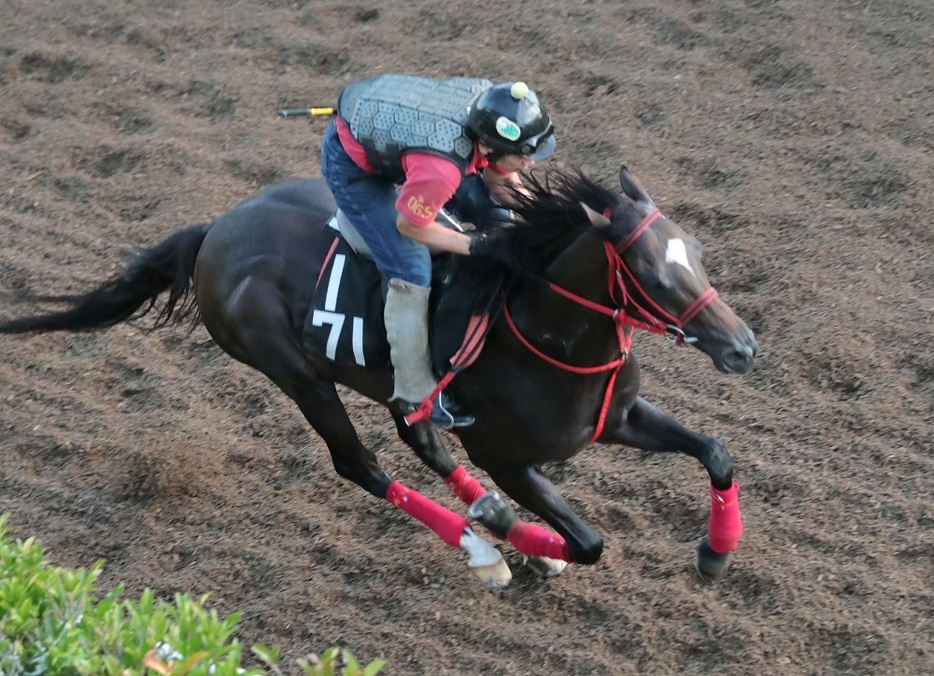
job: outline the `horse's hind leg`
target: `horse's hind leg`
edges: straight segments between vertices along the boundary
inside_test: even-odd
[[[466,519],[395,481],[381,468],[374,454],[359,440],[333,383],[320,377],[305,356],[299,344],[291,339],[284,311],[266,297],[247,304],[250,312],[237,315],[243,324],[236,335],[236,345],[230,345],[230,353],[264,373],[286,394],[295,401],[310,424],[326,443],[335,468],[339,475],[357,484],[376,497],[385,499],[429,527],[448,544],[465,550],[469,556],[468,564],[486,586],[497,588],[507,585],[512,576],[500,553],[487,542],[474,533]]]
[[[475,534],[466,519],[415,491],[392,479],[379,465],[375,456],[359,439],[333,384],[318,378],[300,350],[296,350],[290,361],[274,381],[295,401],[310,424],[323,438],[330,452],[334,466],[339,475],[356,483],[376,497],[385,499],[431,529],[449,545],[465,550],[469,556],[468,564],[484,585],[493,588],[503,587],[511,580],[511,574],[501,554],[487,542]]]
[[[702,539],[698,547],[697,569],[702,576],[714,578],[721,576],[729,566],[729,553],[736,549],[742,533],[742,524],[738,499],[739,485],[733,481],[733,462],[725,446],[717,439],[688,430],[671,416],[638,397],[622,424],[615,429],[607,431],[597,440],[602,443],[618,443],[653,452],[682,452],[700,461],[707,471],[710,478],[711,505],[707,536]]]
[[[419,459],[438,475],[444,478],[456,470],[458,465],[446,448],[436,428],[427,422],[419,422],[412,425],[406,423],[403,414],[393,411],[392,416],[400,439],[413,449]]]

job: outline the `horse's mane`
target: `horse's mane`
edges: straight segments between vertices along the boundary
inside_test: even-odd
[[[581,204],[586,204],[599,213],[622,202],[619,194],[599,184],[579,171],[552,170],[542,179],[533,174],[526,181],[527,194],[515,192],[511,220],[494,234],[496,238],[495,257],[457,257],[459,281],[470,288],[471,311],[479,311],[498,287],[502,288],[516,278],[541,277],[548,266],[575,240],[593,226]]]

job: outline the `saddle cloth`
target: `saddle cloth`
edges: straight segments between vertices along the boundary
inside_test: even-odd
[[[303,347],[310,353],[339,365],[377,368],[390,366],[389,348],[383,316],[384,294],[381,276],[371,258],[357,254],[342,234],[335,231],[334,240],[316,283],[312,304],[304,324]],[[447,271],[450,255],[434,257],[434,269],[430,307],[430,342],[432,359],[436,372],[445,374],[451,367],[451,360],[461,347],[469,326],[471,359],[479,353],[477,334],[486,326],[469,316],[466,293],[450,282],[452,277]]]

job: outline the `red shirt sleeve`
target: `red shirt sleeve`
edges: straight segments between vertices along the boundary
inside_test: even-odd
[[[439,211],[451,198],[462,180],[462,175],[458,166],[451,161],[436,155],[425,153],[413,152],[404,154],[402,161],[405,177],[396,204],[397,211],[415,225],[421,227],[426,226],[435,220]]]
[[[371,172],[375,170],[370,164],[366,156],[366,152],[362,144],[353,137],[347,124],[342,118],[335,116],[335,122],[338,134],[341,144],[345,151],[355,164],[365,171]]]

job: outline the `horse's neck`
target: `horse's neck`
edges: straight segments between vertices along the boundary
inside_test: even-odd
[[[612,302],[609,294],[608,279],[609,270],[603,240],[592,233],[585,233],[579,237],[559,256],[547,267],[546,274],[553,284],[592,302],[607,306]]]
[[[618,347],[614,325],[611,318],[562,295],[545,283],[528,283],[512,299],[510,305],[530,337],[537,336],[544,342],[560,345],[569,360],[576,358],[583,363],[593,363],[594,359],[614,354]],[[576,240],[547,268],[546,275],[551,284],[590,302],[608,308],[614,307],[608,289],[608,266],[601,238],[585,234]]]

